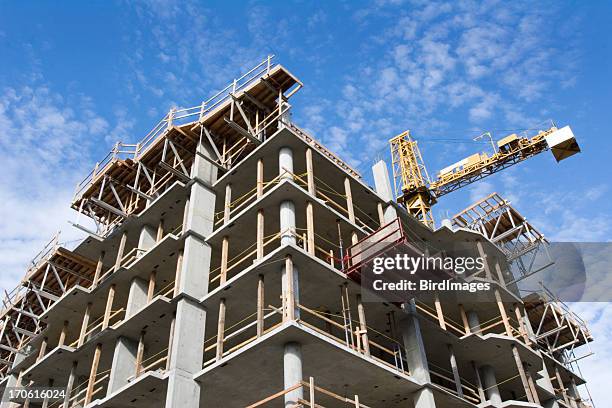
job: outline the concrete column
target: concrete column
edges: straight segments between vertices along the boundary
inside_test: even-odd
[[[128,383],[128,378],[134,375],[136,364],[136,358],[138,347],[138,342],[129,338],[121,336],[117,339],[114,351],[111,368],[107,393],[109,395]]]
[[[178,301],[170,352],[171,360],[169,364],[169,374],[168,390],[166,397],[166,408],[173,408],[177,407],[194,408],[199,407],[200,393],[200,385],[193,378],[193,374],[201,370],[203,362],[203,350],[205,331],[206,312],[199,303],[192,301],[188,298],[183,298]]]
[[[430,382],[430,376],[425,348],[421,334],[419,322],[416,313],[416,308],[413,302],[404,304],[404,308],[408,313],[400,322],[400,332],[406,354],[406,358],[410,375],[418,381],[423,383]]]
[[[20,375],[14,372],[8,375],[8,379],[6,383],[6,387],[14,387],[19,386],[20,379]],[[15,355],[12,367],[14,367],[22,361],[26,356],[18,351]],[[19,407],[20,405],[16,403],[2,402],[1,408],[8,408]],[[8,392],[4,388],[3,393],[2,401],[8,401],[9,397]]]
[[[293,202],[287,200],[280,203],[280,219],[281,241],[281,245],[296,244],[295,230],[296,226],[295,207]]]
[[[142,278],[134,277],[130,283],[129,293],[126,308],[125,315],[126,319],[130,317],[136,313],[141,309],[147,304],[148,282]]]
[[[555,394],[553,385],[552,384],[549,373],[545,364],[543,364],[543,368],[538,373],[538,377],[539,377],[536,381],[537,385],[544,389],[553,395]],[[543,402],[542,405],[545,408],[559,408],[559,404],[557,403],[556,398],[552,398]]]
[[[138,247],[141,250],[147,250],[154,246],[156,242],[157,236],[157,229],[149,225],[144,225],[141,230],[139,238]]]
[[[293,160],[293,152],[291,148],[287,147],[282,147],[279,151],[279,172],[281,180],[284,179],[293,179],[293,175],[286,172],[294,173]]]
[[[378,195],[387,203],[394,201],[394,196],[386,164],[382,159],[372,166],[372,170],[375,184],[375,189]],[[397,218],[397,212],[392,205],[383,205],[383,217],[386,224]]]
[[[404,310],[408,313],[400,322],[400,332],[404,345],[408,367],[411,376],[421,383],[426,383],[430,382],[430,376],[426,354],[424,345],[417,316],[416,307],[413,301],[409,303],[404,304]],[[413,394],[413,401],[415,408],[433,408],[436,406],[434,396],[431,389],[426,387],[421,389]]]
[[[469,326],[470,330],[471,333],[475,333],[479,332],[481,328],[478,315],[476,311],[468,311],[467,316]]]
[[[496,379],[495,373],[493,367],[489,365],[481,366],[482,379],[484,383],[485,391],[487,399],[491,404],[496,405],[501,405],[502,401]]]
[[[581,401],[581,398],[574,378],[571,378],[570,385],[569,383],[568,389],[568,393],[571,399],[570,398],[570,403],[573,407],[577,407],[578,406],[578,402]]]
[[[182,259],[179,270],[175,293],[179,298],[176,304],[176,311],[172,339],[169,349],[170,361],[168,365],[168,385],[165,406],[169,408],[179,407],[184,408],[198,408],[200,400],[200,386],[192,376],[202,368],[206,313],[196,299],[200,299],[208,293],[211,250],[205,239],[213,230],[215,209],[215,194],[211,187],[217,178],[217,168],[201,156],[213,159],[215,153],[205,142],[201,142],[191,170],[192,177],[195,181],[191,187],[188,204],[185,214],[184,231],[185,239]]]
[[[284,388],[286,389],[301,382],[303,377],[302,368],[302,360],[301,345],[295,342],[285,343],[283,361],[284,375]],[[304,398],[303,393],[303,388],[298,388],[284,395],[285,408],[293,407],[298,405],[298,400]]]

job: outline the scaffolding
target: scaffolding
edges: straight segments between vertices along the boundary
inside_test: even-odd
[[[63,247],[59,240],[60,235],[58,232],[31,261],[24,277],[16,287],[10,292],[6,292],[3,301],[3,308],[0,314],[0,375],[5,376],[12,365],[16,354],[27,347],[29,343],[40,331],[45,325],[40,319],[43,314],[64,294],[76,285],[85,286],[90,284],[93,279],[97,264]]]
[[[471,229],[481,234],[495,244],[502,250],[514,269],[515,275],[514,283],[524,279],[552,265],[552,260],[548,251],[548,242],[544,235],[535,228],[515,209],[511,206],[509,201],[504,199],[495,192],[465,209],[453,217],[451,222],[454,227]]]
[[[74,224],[77,228],[101,237],[107,236],[128,217],[143,210],[147,202],[157,197],[177,181],[188,183],[191,179],[190,168],[196,154],[225,173],[283,125],[290,109],[288,101],[302,86],[301,82],[283,67],[272,63],[273,55],[269,57],[198,106],[170,110],[142,140],[135,144],[117,143],[113,148],[76,187],[72,208],[93,220],[95,225],[94,231],[80,224],[78,219]],[[204,142],[212,147],[207,151],[200,148]]]

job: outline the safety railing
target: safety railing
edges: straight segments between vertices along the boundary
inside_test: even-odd
[[[247,406],[245,408],[254,408],[268,406],[277,406],[281,399],[285,400],[285,395],[299,390],[304,398],[298,398],[294,405],[283,405],[286,407],[297,408],[301,407],[318,408],[332,407],[345,408],[371,408],[360,402],[359,395],[355,395],[351,398],[333,392],[329,390],[316,385],[313,377],[310,377],[308,382],[302,381],[292,386],[285,389]]]
[[[125,317],[125,308],[119,308],[121,309],[114,310],[109,314],[107,323],[105,320],[105,315],[103,314],[98,317],[88,324],[84,332],[78,336],[75,340],[68,344],[69,347],[76,348],[85,343],[87,339],[100,332],[104,329],[107,324],[108,327],[112,327],[123,321]]]
[[[324,336],[374,360],[402,373],[408,373],[408,368],[405,359],[406,354],[402,345],[396,340],[370,326],[360,327],[360,322],[339,314],[332,313],[328,311],[318,310],[307,307],[301,303],[297,305],[301,312],[298,322]],[[379,341],[374,341],[370,338],[375,334]]]
[[[89,383],[89,379],[73,386],[70,396],[68,399],[68,407],[84,407],[97,396],[101,397],[107,388],[110,376],[110,369],[102,371],[95,374],[93,383],[90,390]],[[47,406],[50,408],[58,408],[64,406],[64,399],[59,399],[52,402]]]
[[[460,376],[460,387],[462,392],[460,396],[458,390],[458,386],[454,378],[454,374],[449,370],[432,363],[428,362],[430,376],[432,383],[433,383],[443,388],[454,395],[459,396],[474,404],[478,404],[482,402],[479,395],[477,386],[468,381],[464,378]]]
[[[256,66],[240,77],[234,80],[228,85],[200,105],[188,108],[172,109],[136,144],[125,144],[118,142],[104,158],[96,164],[93,170],[81,181],[76,186],[74,197],[77,197],[95,181],[97,175],[103,173],[114,160],[131,158],[137,160],[144,155],[150,146],[171,127],[196,121],[201,119],[231,98],[231,95],[245,88],[266,74],[270,73],[274,56],[270,55]]]
[[[263,309],[263,316],[258,323],[258,312],[256,311],[244,316],[237,321],[232,323],[228,326],[223,325],[223,330],[206,339],[204,343],[204,362],[203,366],[206,367],[249,344],[258,338],[280,326],[282,322],[283,313],[282,306],[277,307],[273,305],[269,305]],[[261,331],[258,335],[258,324],[261,324]]]
[[[90,287],[93,288],[97,284],[113,274],[122,268],[129,268],[135,262],[157,246],[155,245],[169,235],[172,235],[176,238],[181,237],[183,225],[181,224],[164,233],[164,235],[151,247],[146,249],[135,247],[122,256],[120,261],[99,275],[97,282],[92,282]]]

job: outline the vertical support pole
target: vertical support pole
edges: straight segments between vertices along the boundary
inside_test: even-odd
[[[385,220],[384,211],[382,203],[378,202],[377,205],[377,210],[379,221],[379,223],[381,227],[386,224]]]
[[[223,356],[224,335],[226,306],[225,299],[221,297],[219,307],[218,321],[217,332],[216,355],[216,360],[219,361]]]
[[[285,266],[286,288],[286,319],[290,321],[295,319],[295,302],[294,283],[293,264],[291,256],[287,255],[285,259]]]
[[[459,398],[463,398],[464,394],[462,388],[461,379],[459,375],[456,359],[452,345],[448,344],[449,357],[451,369],[452,371],[457,393]]]
[[[308,252],[312,255],[315,255],[315,244],[314,221],[313,204],[308,200],[306,209],[307,229]],[[312,196],[316,196],[316,192],[314,179],[313,164],[313,153],[311,148],[306,148],[306,165],[307,177],[308,191]]]
[[[73,361],[65,391],[65,395],[62,408],[69,408],[70,397],[73,389],[76,376],[77,361]]]
[[[555,375],[559,386],[561,390],[564,402],[568,405],[570,404],[569,401],[567,393],[558,368],[555,364]]]
[[[168,344],[167,352],[166,369],[167,370],[169,369],[171,365],[172,355],[172,347],[175,328],[176,315],[177,314],[173,313],[170,328]]]
[[[221,256],[220,279],[220,285],[226,284],[227,276],[228,263],[229,247],[229,240],[228,236],[224,236],[222,241]]]
[[[163,218],[159,220],[156,237],[156,242],[158,242],[163,238],[164,234],[164,222]]]
[[[183,249],[180,249],[178,253],[177,260],[177,264],[175,274],[175,276],[174,297],[177,296],[180,288],[180,283],[182,267],[183,259]]]
[[[122,234],[117,253],[114,269],[114,271],[116,271],[120,268],[122,259],[124,254],[126,242],[127,240],[127,231],[124,231]]]
[[[519,352],[515,344],[511,345],[512,351],[519,374],[523,387],[525,393],[527,397],[528,401],[533,403],[534,401],[528,382],[527,378],[522,361],[521,361]]]
[[[263,193],[264,185],[264,167],[263,160],[261,157],[257,162],[257,179],[256,183],[257,191],[257,197],[258,199],[262,197]]]
[[[515,302],[514,307],[515,315],[518,322],[519,323],[520,333],[526,345],[530,345],[531,343],[529,339],[526,327],[521,313],[519,304]]]
[[[436,313],[440,327],[444,330],[446,330],[446,325],[441,305],[438,294],[436,294],[434,300]]]
[[[502,401],[495,374],[493,367],[489,365],[481,366],[482,373],[484,378],[484,385],[486,390],[487,400],[491,402],[491,406],[492,405],[496,406],[501,405]]]
[[[284,388],[286,389],[302,382],[302,359],[301,344],[294,342],[285,343],[284,350],[283,360]],[[303,400],[303,387],[299,387],[294,390],[285,394],[284,398],[285,408],[291,408],[299,405],[299,400]]]
[[[311,195],[316,196],[316,190],[314,178],[312,149],[307,147],[306,152],[306,161],[307,181],[308,191]]]
[[[361,337],[363,345],[364,352],[366,356],[370,356],[370,351],[369,340],[367,330],[365,311],[362,301],[361,295],[357,295],[357,301],[359,321],[361,332]]]
[[[156,282],[156,271],[154,270],[150,272],[147,293],[147,303],[150,303],[153,298],[155,292]]]
[[[96,287],[98,284],[99,278],[102,271],[103,265],[103,261],[105,253],[104,251],[101,251],[97,262],[93,280],[92,285],[92,287]]]
[[[141,331],[139,338],[138,346],[136,355],[135,366],[135,377],[137,377],[141,374],[144,352],[145,344],[144,346],[144,341],[145,331]]]
[[[473,368],[475,375],[477,389],[480,400],[481,403],[485,401],[486,399],[480,373],[474,361],[472,361],[471,364]]]
[[[495,291],[495,296],[496,300],[500,313],[505,328],[506,334],[507,336],[512,337],[512,328],[511,328],[507,314],[499,292],[496,288]]]
[[[499,263],[499,261],[497,257],[496,256],[494,262],[494,266],[497,276],[498,280],[500,284],[501,285],[505,287],[507,285],[506,284],[501,267]]]
[[[531,374],[529,370],[525,370],[529,387],[531,391],[533,399],[533,402],[538,405],[541,405],[540,402],[536,387]]]
[[[225,193],[224,214],[223,222],[226,223],[229,221],[231,213],[231,203],[232,187],[230,183],[226,184]]]
[[[488,258],[487,254],[485,253],[482,241],[476,241],[476,244],[479,255],[483,260],[486,279],[493,281],[492,274],[490,268],[490,266],[487,258]]]
[[[347,211],[349,220],[353,223],[355,223],[354,205],[353,204],[352,192],[350,184],[350,179],[347,177],[345,177],[344,182],[344,184],[346,200]]]
[[[262,337],[264,330],[264,313],[265,295],[264,280],[264,276],[260,274],[258,278],[257,299],[257,337]]]
[[[65,343],[69,321],[64,321],[62,329],[60,333],[60,334],[58,342],[58,346],[63,346]]]
[[[465,335],[470,334],[470,327],[466,312],[462,304],[459,304],[459,310],[461,317],[462,322],[464,327]]]
[[[307,249],[308,253],[314,256],[315,254],[315,243],[314,220],[314,213],[312,201],[308,201],[306,207],[307,234]]]
[[[313,377],[309,377],[309,405],[311,408],[315,408],[316,407],[315,396],[315,390],[314,379]]]
[[[91,312],[92,303],[88,303],[87,305],[82,323],[80,332],[77,344],[77,348],[78,347],[82,346],[84,341],[88,325],[89,325],[90,314]]]
[[[88,405],[92,400],[95,385],[96,375],[98,368],[101,352],[102,344],[98,343],[94,352],[94,354],[91,368],[87,387],[85,397],[84,405]]]
[[[264,209],[259,209],[257,213],[257,236],[256,251],[256,255],[258,260],[262,259],[264,255]]]
[[[47,346],[48,342],[48,337],[44,337],[39,350],[38,356],[36,361],[38,362],[39,361],[43,358],[46,353]]]
[[[116,285],[112,284],[109,289],[103,320],[101,330],[105,330],[108,327],[111,313],[112,313],[112,307],[115,294]]]

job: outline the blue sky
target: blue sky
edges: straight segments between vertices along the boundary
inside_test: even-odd
[[[408,128],[420,143],[425,162],[432,173],[474,152],[490,149],[486,143],[471,140],[487,129],[497,138],[552,118],[558,125],[571,125],[584,152],[559,164],[547,153],[442,199],[433,213],[438,220],[495,191],[507,198],[552,240],[610,241],[612,230],[610,190],[608,128],[611,88],[610,74],[611,2],[430,2],[397,0],[366,2],[196,2],[189,0],[138,2],[0,2],[0,199],[0,286],[7,289],[15,285],[29,259],[56,230],[62,229],[65,240],[79,239],[80,235],[65,222],[73,217],[68,208],[74,185],[117,140],[136,142],[173,106],[195,106],[224,86],[233,77],[271,53],[306,84],[292,101],[294,119],[369,177],[369,167],[378,156],[388,159],[387,139]],[[579,307],[591,319],[599,345],[612,340],[612,305],[588,304]],[[584,363],[586,376],[593,381],[592,392],[612,382],[607,374],[612,352],[596,346],[597,356]]]

